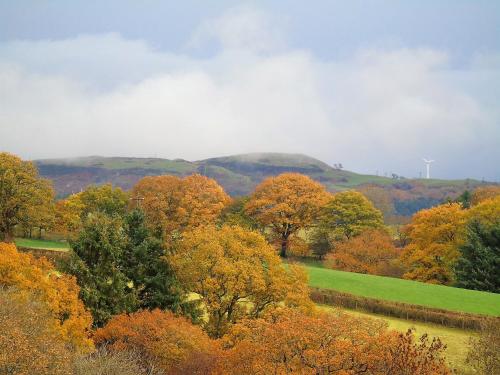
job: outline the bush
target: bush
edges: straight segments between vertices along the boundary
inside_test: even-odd
[[[480,334],[478,338],[471,338],[467,362],[476,370],[481,374],[500,374],[500,318],[489,319],[482,322]]]
[[[110,351],[131,351],[140,354],[140,364],[149,371],[160,369],[169,373],[175,373],[186,367],[186,362],[197,356],[207,356],[213,351],[214,345],[200,327],[191,324],[186,318],[176,317],[173,313],[161,311],[157,309],[152,311],[140,311],[129,315],[124,314],[113,317],[106,326],[96,331],[94,338],[96,345],[106,345]]]
[[[15,288],[4,289],[0,288],[0,374],[12,374],[65,375],[71,373],[71,362],[73,354],[66,344],[65,340],[58,328],[58,324],[45,304],[36,300],[32,294],[24,293]]]

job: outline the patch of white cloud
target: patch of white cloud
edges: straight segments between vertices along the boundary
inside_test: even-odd
[[[184,55],[155,50],[144,41],[125,39],[118,34],[86,35],[64,40],[12,41],[0,44],[0,148],[29,158],[82,156],[93,154],[112,156],[153,156],[194,160],[226,154],[267,151],[305,153],[330,163],[342,162],[346,168],[362,172],[396,173],[412,177],[423,169],[422,157],[434,157],[433,173],[437,177],[484,177],[495,180],[500,178],[497,166],[500,159],[500,112],[496,104],[500,83],[498,54],[473,57],[469,65],[457,71],[446,52],[429,49],[361,49],[350,58],[325,62],[307,51],[287,48],[280,20],[251,8],[239,8],[202,24],[188,40],[189,47]],[[191,57],[189,49],[216,41],[218,47],[212,57]]]

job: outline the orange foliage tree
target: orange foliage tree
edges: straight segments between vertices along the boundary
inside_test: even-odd
[[[132,193],[132,199],[140,203],[146,215],[148,225],[159,234],[168,234],[174,231],[182,231],[187,228],[214,223],[223,209],[231,200],[220,185],[215,180],[199,175],[194,175],[183,178],[165,175],[166,176],[151,176],[141,179],[134,187]]]
[[[184,234],[170,259],[178,279],[188,292],[194,292],[200,295],[208,316],[208,321],[205,328],[212,337],[221,337],[231,324],[245,317],[257,317],[267,310],[274,308],[282,304],[310,309],[312,305],[310,300],[306,274],[296,266],[284,268],[274,250],[261,234],[238,227],[223,226],[220,230],[214,227],[198,228]]]
[[[466,211],[466,217],[468,221],[475,220],[486,226],[492,226],[500,223],[500,195],[490,198],[486,198]]]
[[[61,335],[57,322],[45,305],[39,302],[29,293],[20,293],[16,288],[0,289],[0,373],[26,375],[34,374],[47,375],[64,375],[72,373],[71,369],[72,351],[67,347],[66,342]]]
[[[397,351],[404,341],[395,333],[386,329],[385,323],[379,320],[359,318],[344,313],[307,315],[293,309],[287,309],[264,319],[246,320],[234,326],[222,342],[224,351],[215,373],[220,374],[283,374],[287,373],[306,374],[399,374],[418,374],[423,375],[450,374],[441,358],[443,346],[417,348],[407,356],[403,350]],[[416,369],[416,372],[399,372],[393,362],[401,363],[409,369]],[[415,349],[414,343],[410,340],[409,349]],[[424,365],[423,360],[430,357]]]
[[[385,230],[368,230],[355,237],[340,243],[335,248],[335,252],[329,254],[326,259],[326,264],[332,268],[350,272],[365,273],[377,275],[400,276],[398,264],[398,259],[400,255],[400,251],[396,248],[390,235]]]
[[[459,204],[453,203],[438,206],[417,212],[413,217],[411,223],[405,228],[410,242],[405,248],[402,254],[401,260],[408,270],[403,276],[404,278],[438,284],[450,284],[454,281],[453,268],[460,254],[458,248],[463,240],[466,213]]]
[[[245,206],[245,211],[262,225],[270,228],[273,234],[280,242],[281,249],[280,255],[286,258],[289,245],[289,240],[301,230],[310,226],[315,222],[321,209],[328,201],[331,195],[325,190],[324,186],[308,177],[298,173],[285,173],[275,177],[269,177],[256,187],[255,191]]]
[[[83,351],[92,348],[92,342],[88,337],[89,332],[92,321],[91,316],[85,309],[83,304],[78,298],[79,290],[75,278],[64,274],[60,275],[45,258],[37,259],[31,255],[18,252],[14,244],[0,243],[0,286],[14,287],[21,291],[28,291],[45,304],[54,317],[58,322],[58,329],[63,337],[76,348]]]
[[[192,324],[185,318],[176,316],[170,312],[155,309],[151,311],[146,310],[133,313],[129,315],[125,314],[118,315],[111,319],[106,326],[97,330],[93,338],[97,346],[105,344],[111,351],[127,351],[138,352],[142,359],[143,365],[149,369],[159,368],[168,373],[178,373],[180,368],[187,366],[185,362],[193,359],[198,356],[214,355],[217,349],[216,343],[211,341],[201,328]]]

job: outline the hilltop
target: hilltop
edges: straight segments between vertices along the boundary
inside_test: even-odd
[[[95,156],[65,159],[45,159],[35,161],[40,171],[41,175],[53,181],[59,198],[79,191],[92,184],[111,183],[128,191],[140,179],[145,176],[168,174],[182,176],[199,173],[215,179],[221,184],[230,195],[235,196],[248,195],[264,178],[286,172],[295,172],[307,175],[323,184],[331,191],[354,189],[364,192],[386,215],[407,216],[419,209],[436,204],[447,198],[454,198],[467,189],[472,189],[482,183],[475,180],[402,179],[360,174],[333,167],[317,159],[300,154],[266,153],[252,153],[206,159],[192,162],[181,159],[114,157],[105,157]]]

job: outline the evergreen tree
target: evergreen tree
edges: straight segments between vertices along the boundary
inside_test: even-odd
[[[89,214],[86,220],[77,240],[72,243],[73,254],[63,267],[64,271],[75,276],[80,287],[80,296],[86,306],[91,312],[96,326],[102,326],[114,315],[125,312],[131,312],[136,310],[138,305],[137,292],[132,281],[127,277],[122,268],[122,259],[126,242],[126,237],[122,227],[121,219],[112,218],[101,213]]]
[[[455,267],[455,273],[458,287],[500,293],[500,221],[492,226],[485,226],[476,220],[472,220],[468,225],[465,243],[460,247],[461,255]]]
[[[183,303],[185,298],[165,255],[163,244],[161,240],[152,236],[145,223],[145,217],[142,211],[138,210],[134,210],[125,217],[124,229],[127,240],[122,259],[122,268],[129,279],[133,281],[134,285],[138,291],[140,307],[150,309],[158,308],[165,309],[169,309],[175,312],[179,312],[187,307]]]

